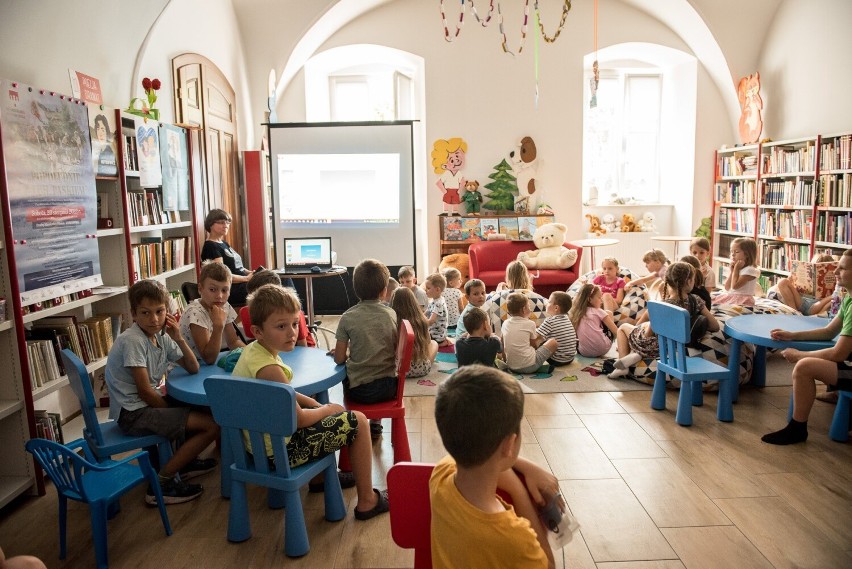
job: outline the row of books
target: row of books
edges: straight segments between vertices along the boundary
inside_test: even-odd
[[[132,262],[138,278],[145,279],[189,264],[189,237],[179,237],[164,239],[160,237],[143,237],[140,243],[131,245]]]
[[[820,158],[820,170],[852,169],[852,135],[843,135],[822,144]]]
[[[186,310],[188,306],[185,298],[180,291],[170,291],[171,300],[169,309],[171,313],[180,316]]]
[[[784,211],[778,210],[769,210],[761,212],[759,223],[759,234],[776,236],[780,238],[810,239],[812,222],[812,212],[807,210]]]
[[[74,315],[42,318],[33,322],[31,329],[26,331],[26,342],[29,360],[31,388],[34,390],[67,375],[60,354],[61,350],[67,348],[71,350],[86,364],[106,357],[113,344],[113,339],[120,333],[123,317],[120,313],[95,315],[79,323]]]
[[[815,170],[816,158],[816,150],[814,141],[808,141],[806,145],[798,148],[787,146],[773,146],[768,148],[768,153],[764,158],[764,165],[763,172],[768,175],[782,173],[812,172]]]
[[[718,170],[720,176],[724,177],[733,176],[743,176],[756,175],[758,170],[758,157],[753,154],[735,154],[731,156],[724,156],[719,159]]]
[[[729,258],[730,256],[730,247],[733,240],[738,237],[723,234],[715,235],[715,239],[718,239],[718,252],[719,256]]]
[[[841,207],[848,208],[852,207],[852,175],[848,173],[840,175],[826,175],[820,176],[820,194],[818,204],[825,207]]]
[[[745,210],[737,208],[720,208],[717,229],[750,233],[754,232],[754,212],[751,210]]]
[[[23,306],[21,310],[23,316],[32,313],[45,309],[55,307],[89,297],[93,295],[93,291],[89,288],[84,290],[54,298],[55,299],[47,299],[27,306]]]
[[[531,241],[534,232],[539,226],[553,222],[553,216],[530,216],[526,217],[502,217],[498,218],[482,217],[442,217],[442,241],[478,241],[488,239],[488,235],[504,234],[508,240],[522,240]]]
[[[131,222],[131,226],[140,226],[166,224],[180,221],[179,212],[163,210],[161,193],[157,190],[148,190],[146,191],[138,191],[128,192],[128,198]]]
[[[715,202],[743,204],[755,204],[755,181],[734,182],[717,183],[715,192],[716,196]]]
[[[839,244],[852,245],[852,213],[820,212],[817,219],[816,232],[816,240],[819,241],[835,243]]]
[[[809,245],[805,244],[772,242],[762,242],[761,249],[760,266],[765,268],[783,271],[791,271],[793,260],[807,260],[809,253]]]
[[[35,410],[36,429],[37,437],[47,439],[56,442],[60,444],[64,444],[64,440],[59,413],[48,412],[45,410]]]
[[[763,203],[767,205],[786,205],[809,206],[813,204],[815,195],[814,180],[800,180],[789,180],[774,182],[766,182],[764,185],[764,192]]]
[[[123,166],[125,171],[138,171],[139,169],[137,143],[135,134],[129,134],[124,136],[124,143],[123,147],[124,151],[123,160]]]

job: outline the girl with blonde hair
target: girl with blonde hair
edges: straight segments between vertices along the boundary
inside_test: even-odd
[[[578,353],[583,356],[590,357],[600,357],[607,353],[612,346],[612,342],[617,332],[612,312],[602,309],[602,292],[598,285],[589,283],[582,286],[578,292],[569,311],[569,318],[574,326],[578,340]]]
[[[505,281],[498,284],[495,291],[511,290],[526,291],[533,291],[532,279],[526,266],[521,261],[512,261],[507,266],[506,270]]]

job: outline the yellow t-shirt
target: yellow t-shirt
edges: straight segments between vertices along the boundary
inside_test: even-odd
[[[251,343],[244,348],[237,363],[232,372],[232,376],[237,377],[256,378],[259,371],[265,367],[271,365],[275,365],[281,368],[285,375],[288,383],[292,380],[292,370],[284,364],[278,353],[271,353],[257,341]],[[267,457],[272,457],[273,453],[270,435],[266,434],[264,437]],[[243,435],[246,442],[246,448],[251,452],[251,444],[249,440],[248,432],[244,430]],[[285,440],[289,441],[289,437]]]
[[[430,478],[431,520],[431,541],[432,563],[434,569],[493,569],[502,567],[516,569],[547,568],[548,561],[528,520],[518,516],[512,506],[500,500],[507,510],[499,513],[487,513],[470,504],[460,493],[454,483],[457,468],[453,459],[447,456],[436,465]]]

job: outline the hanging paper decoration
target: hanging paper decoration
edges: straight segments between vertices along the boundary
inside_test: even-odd
[[[598,0],[595,0],[594,5],[594,19],[593,24],[594,28],[593,39],[594,43],[595,59],[593,63],[593,76],[590,80],[590,90],[591,94],[590,101],[590,108],[596,108],[597,104],[597,99],[596,95],[599,84],[599,66],[597,57],[598,51],[597,31],[598,27],[597,23],[598,17]]]
[[[536,12],[538,27],[542,37],[546,43],[554,43],[559,36],[566,23],[567,17],[571,7],[571,0],[564,0],[564,3],[560,20],[555,33],[552,37],[548,36],[541,21],[539,6],[538,0],[535,0],[535,4],[534,7]]]
[[[493,14],[495,5],[494,4],[494,0],[491,0],[487,16],[483,19],[479,16],[475,6],[473,0],[469,0],[472,13],[476,20],[480,23],[482,27],[486,27],[490,24]]]
[[[520,54],[522,51],[524,46],[528,28],[529,10],[529,0],[526,0],[524,7],[524,17],[521,32],[521,38],[517,52]],[[507,36],[504,29],[502,12],[500,4],[498,1],[497,6],[499,31],[502,37],[502,48],[505,53],[514,54],[508,47],[508,43]]]
[[[456,25],[455,34],[450,33],[444,7],[444,0],[440,0],[440,9],[444,30],[444,37],[447,42],[452,42],[460,33],[463,24],[465,9],[465,0],[461,0],[461,7],[458,24]]]

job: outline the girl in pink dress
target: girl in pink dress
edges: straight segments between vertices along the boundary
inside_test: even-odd
[[[754,296],[757,286],[757,279],[760,275],[760,270],[757,265],[757,249],[756,242],[749,238],[736,238],[731,243],[730,250],[731,270],[724,284],[725,292],[718,295],[713,299],[713,304],[731,304],[745,306],[754,306],[755,302]]]
[[[612,313],[601,308],[602,304],[602,295],[600,287],[594,284],[588,283],[580,288],[569,312],[569,317],[574,326],[578,340],[578,354],[587,357],[599,357],[607,353],[610,349],[617,330],[614,322]]]
[[[603,308],[612,312],[616,311],[620,307],[625,295],[624,290],[626,284],[623,278],[618,275],[619,264],[616,258],[612,257],[608,257],[603,259],[601,266],[601,272],[591,282],[600,287],[602,294]]]

